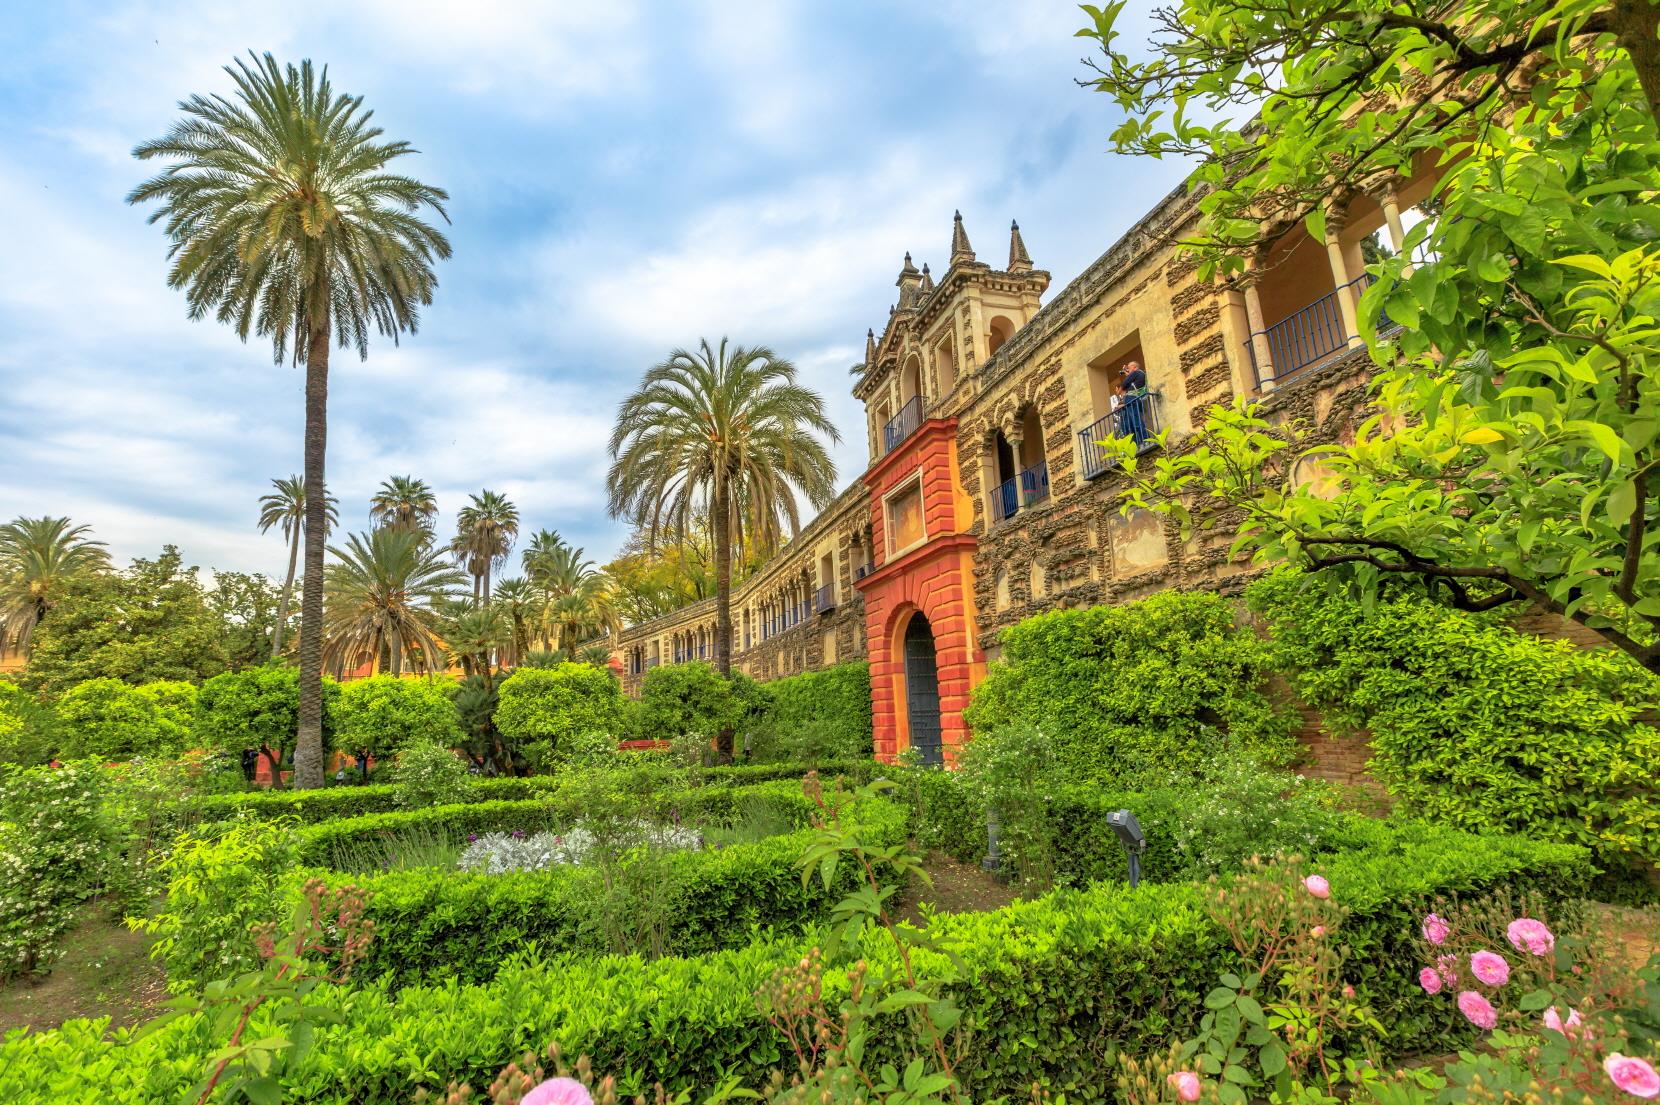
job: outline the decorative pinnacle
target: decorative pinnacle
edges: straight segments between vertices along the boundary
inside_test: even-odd
[[[931,276],[928,264],[924,263],[922,267],[922,280],[921,289],[925,291],[933,290],[934,282]]]
[[[865,357],[866,364],[874,364],[876,357],[876,346],[873,329],[867,329],[867,343]]]
[[[954,266],[960,263],[974,262],[975,254],[970,244],[963,225],[962,217],[959,210],[954,212],[954,217],[950,263]]]
[[[1013,273],[1032,272],[1033,266],[1031,258],[1023,241],[1017,221],[1011,221],[1011,230],[1009,260],[1007,271]]]

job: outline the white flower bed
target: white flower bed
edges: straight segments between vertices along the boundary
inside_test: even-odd
[[[591,831],[579,825],[563,833],[544,832],[529,834],[518,831],[510,833],[489,833],[473,838],[456,863],[464,871],[492,874],[542,870],[561,864],[587,863],[599,841]],[[637,822],[625,831],[617,842],[624,847],[647,846],[666,849],[693,850],[703,847],[702,835],[697,830],[678,826]]]

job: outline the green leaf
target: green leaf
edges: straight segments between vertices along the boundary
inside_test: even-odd
[[[1204,1000],[1205,1007],[1214,1010],[1224,1009],[1234,1004],[1238,996],[1234,990],[1224,986],[1215,988],[1208,994]]]
[[[1277,1041],[1264,1045],[1259,1052],[1259,1065],[1264,1075],[1269,1078],[1274,1078],[1282,1071],[1286,1069],[1287,1061],[1287,1055],[1282,1045]]]
[[[253,1105],[281,1105],[282,1095],[281,1084],[274,1078],[267,1076],[242,1083],[241,1090]]]

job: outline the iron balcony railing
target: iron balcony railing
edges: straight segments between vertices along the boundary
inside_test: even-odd
[[[1049,497],[1049,475],[1046,461],[1040,461],[1000,484],[994,491],[993,507],[996,520],[1001,521],[1013,516],[1022,508],[1029,507]]]
[[[656,657],[651,657],[646,660],[645,667],[648,671],[660,665],[660,659]]]
[[[1046,461],[1040,461],[1022,472],[1019,477],[1023,507],[1028,507],[1049,497],[1049,475]]]
[[[996,489],[993,496],[993,503],[996,519],[1000,521],[1013,516],[1017,512],[1019,503],[1017,478],[1012,477],[999,485]]]
[[[1261,331],[1253,332],[1245,343],[1255,382],[1259,390],[1266,382],[1279,382],[1347,351],[1356,336],[1349,334],[1343,320],[1338,288]],[[1367,272],[1343,287],[1351,290],[1356,301],[1376,280]],[[1255,338],[1264,338],[1272,374],[1267,376],[1258,359]],[[1380,313],[1376,326],[1379,335],[1400,329],[1385,313]]]
[[[817,589],[814,600],[814,608],[816,612],[823,613],[833,609],[836,605],[833,585],[827,584]]]
[[[1082,473],[1085,479],[1092,479],[1119,465],[1117,454],[1100,444],[1107,439],[1129,437],[1135,441],[1138,453],[1145,452],[1157,446],[1156,437],[1162,430],[1160,411],[1160,393],[1144,390],[1131,396],[1116,410],[1099,419],[1078,434]]]
[[[869,565],[860,565],[855,570],[854,576],[855,580],[861,579],[868,575],[871,569]]]
[[[883,430],[884,454],[892,451],[920,426],[924,413],[923,397],[919,393],[904,404],[896,415],[885,425]]]

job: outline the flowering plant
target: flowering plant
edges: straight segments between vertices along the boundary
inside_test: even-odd
[[[1553,928],[1536,902],[1513,903],[1502,899],[1490,905],[1439,907],[1421,925],[1421,949],[1427,964],[1418,975],[1425,993],[1450,999],[1462,1017],[1486,1033],[1489,1050],[1464,1053],[1446,1074],[1460,1102],[1527,1100],[1542,1087],[1572,1089],[1584,1103],[1628,1102],[1660,1096],[1660,954],[1636,971],[1618,958],[1617,942],[1597,933]]]
[[[600,848],[613,846],[620,837],[611,835],[604,841],[590,828],[580,824],[562,833],[546,832],[527,834],[519,830],[508,833],[495,832],[469,838],[468,846],[458,859],[457,866],[463,870],[488,874],[544,870],[557,865],[590,863]],[[702,835],[697,829],[671,824],[658,824],[641,820],[626,826],[620,835],[629,846],[665,850],[694,850],[703,847]]]

